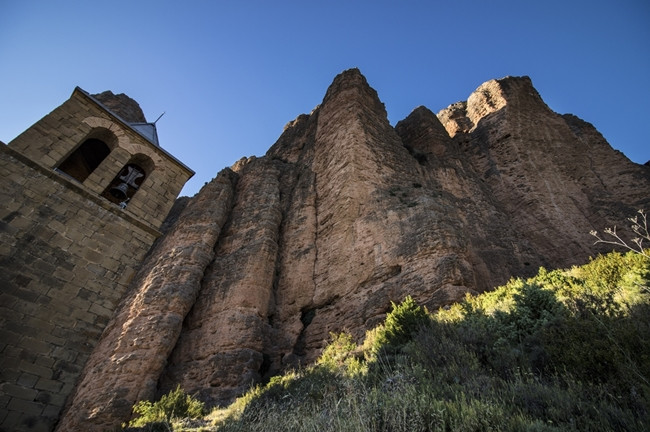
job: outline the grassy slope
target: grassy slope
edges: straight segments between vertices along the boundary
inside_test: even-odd
[[[582,266],[567,270],[541,271],[536,277],[526,280],[514,279],[502,287],[432,314],[419,307],[409,298],[394,307],[383,325],[369,332],[362,346],[357,346],[347,334],[335,335],[316,365],[274,378],[267,385],[254,388],[228,408],[214,410],[194,429],[176,422],[174,430],[267,431],[547,431],[573,430],[596,431],[640,431],[650,429],[650,261],[638,255],[611,253]]]

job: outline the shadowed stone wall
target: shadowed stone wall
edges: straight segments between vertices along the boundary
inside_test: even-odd
[[[0,146],[0,431],[48,431],[53,429],[85,363],[126,290],[135,270],[159,234],[158,229],[186,180],[194,173],[130,128],[127,123],[114,115],[90,96],[77,88],[70,99],[7,145]],[[82,183],[56,169],[87,137],[99,137],[110,147],[110,153]],[[149,161],[147,176],[126,207],[122,208],[102,195],[110,183],[133,157]]]

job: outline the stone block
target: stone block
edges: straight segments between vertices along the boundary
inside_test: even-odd
[[[27,373],[21,373],[21,374],[16,382],[17,385],[27,388],[34,388],[34,386],[39,379],[39,377],[35,375]]]
[[[96,278],[102,278],[104,277],[106,273],[106,269],[96,264],[90,263],[88,264],[87,264],[85,268],[90,272],[94,274]]]
[[[90,312],[84,310],[74,309],[73,309],[70,314],[71,318],[76,319],[76,320],[88,323],[93,323],[95,320],[96,316],[97,315]],[[67,345],[67,342],[63,345]]]
[[[100,244],[96,239],[97,234],[93,232],[93,236],[87,239],[86,240],[83,244],[84,249],[90,251],[96,251],[100,250]]]
[[[16,380],[20,377],[21,373],[21,372],[18,367],[6,367],[8,368],[3,368],[2,373],[3,380],[5,380],[10,383],[16,382]]]
[[[4,243],[0,243],[0,256],[7,256],[14,250],[13,245]]]
[[[28,302],[24,300],[15,298],[15,304],[14,308],[21,313],[32,316],[36,316],[41,310],[38,304]],[[39,298],[39,299],[43,296],[40,296]]]
[[[108,318],[112,316],[112,310],[106,308],[95,303],[90,306],[89,312],[96,314],[98,316],[104,317],[108,317]]]
[[[59,231],[60,235],[53,237],[50,243],[50,246],[55,248],[59,248],[66,251],[68,250],[70,246],[74,241],[72,239],[62,236],[65,232],[65,230]],[[55,222],[57,221],[52,221]]]
[[[65,341],[65,348],[71,349],[76,351],[80,353],[90,353],[96,341],[86,341],[82,342],[70,340]]]
[[[41,366],[48,368],[52,367],[55,361],[54,358],[50,357],[39,356],[36,360],[35,363],[36,365]]]
[[[20,335],[11,331],[4,329],[0,329],[0,337],[5,343],[14,345],[17,344],[21,337]]]
[[[53,419],[55,419],[59,416],[61,409],[60,405],[56,404],[58,405],[47,405],[44,409],[42,413],[42,416]]]
[[[93,285],[91,281],[95,280],[95,274],[91,272],[85,268],[87,264],[86,262],[81,262],[73,269],[74,277],[73,282],[75,286],[83,286],[92,291],[96,291],[89,286],[89,284]]]
[[[5,293],[0,293],[0,315],[6,319],[18,320],[22,319],[24,315],[17,311],[15,307],[16,298],[12,295]]]
[[[20,370],[24,372],[31,373],[40,377],[46,378],[48,379],[52,377],[52,371],[49,367],[45,367],[23,360],[19,365]]]
[[[108,257],[105,256],[101,263],[107,270],[108,271],[115,273],[118,271],[121,265],[121,262],[112,258]]]
[[[68,301],[60,298],[61,290],[51,290],[48,294],[51,298],[49,306],[50,313],[71,316],[72,306]]]
[[[18,427],[21,426],[21,420],[23,420],[23,416],[22,412],[12,411],[6,410],[6,417],[3,419],[1,425],[0,423],[1,430],[6,431],[13,431],[18,430]]]
[[[44,333],[50,333],[54,329],[55,325],[51,322],[41,318],[35,317],[29,317],[23,321],[26,325],[30,327],[38,330],[39,335],[42,335]]]
[[[55,323],[55,327],[50,334],[57,337],[65,337],[66,331],[73,328],[76,322],[77,321],[68,314],[69,313],[63,314],[57,312],[51,316],[51,320]]]
[[[95,321],[95,325],[96,325],[101,328],[103,328],[107,325],[110,320],[110,317],[100,316],[98,315]]]
[[[17,298],[23,300],[27,302],[35,303],[40,294],[22,288],[18,288],[13,290],[12,294]],[[25,278],[21,275],[17,275],[14,281],[18,287],[21,285],[21,281]]]
[[[95,250],[88,250],[84,253],[83,258],[92,263],[98,264],[103,263],[104,259],[103,255],[99,252]]]
[[[49,167],[54,167],[57,162],[58,161],[50,156],[52,155],[44,155],[41,159],[41,163]]]
[[[40,403],[32,401],[25,400],[17,398],[13,398],[9,403],[7,407],[10,410],[16,411],[30,415],[36,416],[41,414],[43,410],[44,406]]]
[[[62,338],[55,336],[51,333],[43,333],[41,336],[43,341],[48,343],[53,346],[62,346],[65,342],[66,341]]]
[[[56,392],[60,391],[61,387],[62,387],[63,383],[55,380],[41,378],[35,383],[34,388],[40,390],[44,390],[50,392],[56,393]],[[49,403],[49,398],[48,401]]]
[[[22,386],[10,383],[4,383],[0,385],[0,390],[5,394],[15,399],[26,400],[32,401],[37,395],[38,391],[31,388],[26,388]]]
[[[54,277],[61,280],[65,282],[69,282],[73,280],[75,275],[73,271],[65,269],[61,267],[58,267],[53,274]]]
[[[56,269],[54,265],[42,259],[36,259],[34,265],[35,270],[40,274],[45,276],[52,275]],[[50,278],[51,279],[43,282],[47,285],[54,282],[54,278]]]
[[[81,244],[85,241],[86,237],[86,235],[82,232],[78,230],[74,229],[72,230],[68,230],[65,234],[66,238],[68,238],[72,243]]]
[[[66,384],[63,384],[62,388],[58,393],[52,394],[50,396],[50,401],[49,403],[54,406],[63,407],[63,406],[65,402],[65,395],[69,394],[66,388]]]
[[[62,347],[56,347],[53,351],[52,356],[62,361],[74,362],[79,354],[76,351]]]
[[[13,228],[21,231],[24,230],[28,229],[33,223],[33,221],[21,215],[18,215],[20,216],[14,218],[11,222],[10,224]]]
[[[22,349],[10,344],[7,344],[1,353],[2,355],[0,358],[0,364],[3,368],[6,367],[10,367],[10,363],[13,361],[17,362],[20,357],[21,350]]]

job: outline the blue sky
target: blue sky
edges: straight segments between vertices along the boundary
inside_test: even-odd
[[[474,89],[487,80],[510,75],[528,75],[548,105],[558,113],[572,113],[595,125],[611,144],[638,164],[650,160],[650,144],[647,130],[650,123],[650,4],[648,0],[440,1],[282,1],[134,1],[72,1],[0,0],[0,140],[7,142],[67,99],[76,85],[93,94],[108,90],[126,94],[138,101],[150,122],[166,111],[157,125],[161,146],[197,172],[182,192],[191,196],[220,170],[244,156],[263,155],[279,136],[285,124],[319,104],[334,76],[346,69],[358,66],[385,104],[392,125],[405,117],[416,107],[423,104],[435,112],[459,100],[465,100]]]

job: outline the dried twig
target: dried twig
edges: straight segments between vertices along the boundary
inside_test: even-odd
[[[631,229],[637,236],[627,242],[620,237],[616,231],[616,225],[612,228],[606,228],[603,232],[613,238],[611,239],[605,239],[601,238],[598,232],[593,230],[589,233],[597,239],[594,244],[601,243],[610,244],[620,246],[650,259],[650,255],[643,247],[643,242],[646,241],[650,242],[650,233],[648,229],[647,213],[642,209],[638,211],[639,215],[627,219],[632,222]]]

